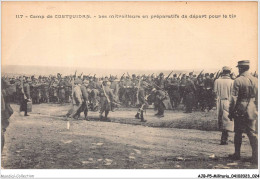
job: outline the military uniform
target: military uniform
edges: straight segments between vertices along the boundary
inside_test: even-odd
[[[100,112],[100,118],[103,119],[103,116],[102,116],[105,111],[105,115],[104,119],[109,121],[107,117],[108,117],[109,112],[111,109],[111,104],[114,100],[114,97],[112,89],[106,84],[102,87],[100,94],[100,103],[101,107]]]
[[[238,61],[238,65],[240,76],[235,79],[232,94],[232,100],[230,106],[230,118],[234,118],[234,124],[235,138],[234,136],[235,151],[234,155],[229,156],[234,159],[240,159],[240,150],[242,142],[242,133],[246,133],[250,141],[252,149],[252,162],[257,164],[258,156],[258,140],[256,128],[256,121],[258,118],[257,106],[258,92],[258,83],[256,78],[251,75],[248,71],[249,67],[249,61]],[[248,67],[248,69],[245,68]]]
[[[164,117],[164,110],[167,109],[172,109],[171,103],[170,102],[170,98],[167,92],[160,89],[158,89],[157,91],[156,89],[155,96],[155,105],[157,106],[156,108],[158,109],[158,113],[156,115],[159,117]]]
[[[87,118],[88,112],[88,81],[84,81],[82,85],[81,84],[80,88],[82,95],[82,102],[80,107],[77,112],[75,116],[77,115],[77,119],[79,117],[81,112],[84,112],[85,118],[85,120],[88,120],[88,116]]]
[[[211,78],[210,78],[209,74],[204,75],[206,76],[206,79],[204,81],[205,97],[206,102],[206,106],[208,110],[208,111],[212,109],[214,107],[215,101],[214,92],[213,94],[214,80]]]
[[[230,68],[226,67],[223,67],[223,71],[227,71],[221,77],[214,82],[214,91],[216,95],[217,101],[217,108],[218,124],[219,128],[222,133],[221,138],[221,145],[225,145],[228,144],[228,131],[233,131],[234,129],[234,123],[228,118],[229,112],[229,106],[231,99],[231,95],[233,87],[233,81],[230,77]]]
[[[9,98],[13,95],[14,91],[10,90],[10,86],[9,82],[2,79],[2,83],[1,88],[2,88],[1,95],[1,151],[3,151],[4,144],[5,140],[4,134],[6,130],[6,129],[9,125],[9,119],[10,117],[13,113],[13,109],[11,108]]]
[[[136,113],[135,118],[139,119],[140,117],[142,123],[143,122],[147,122],[144,119],[143,113],[146,108],[148,108],[149,105],[145,96],[146,96],[145,92],[145,88],[147,85],[148,84],[144,81],[140,81],[140,86],[137,92],[137,103],[139,107],[137,114]]]
[[[188,113],[191,113],[192,111],[192,110],[194,103],[194,99],[196,88],[193,82],[189,77],[186,82],[185,89],[184,88],[185,97],[185,101],[186,111],[184,112]]]

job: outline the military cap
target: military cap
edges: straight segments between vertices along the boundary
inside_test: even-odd
[[[193,75],[193,72],[190,72],[189,75]]]
[[[205,76],[209,76],[209,73],[205,73]]]
[[[222,69],[222,71],[231,71],[231,68],[227,66],[224,66]]]
[[[136,77],[136,75],[134,74],[132,74],[132,77]]]
[[[158,75],[160,76],[163,76],[164,74],[162,72]]]
[[[173,76],[173,77],[177,77],[177,76],[176,72]]]
[[[250,61],[248,60],[241,60],[243,61],[238,61],[238,63],[237,67],[240,66],[249,66],[250,65]]]

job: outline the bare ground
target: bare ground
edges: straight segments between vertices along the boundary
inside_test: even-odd
[[[241,151],[242,159],[239,161],[233,161],[227,158],[228,155],[234,152],[233,140],[234,133],[230,133],[229,144],[224,146],[219,145],[221,133],[217,131],[217,123],[215,111],[203,113],[197,112],[190,114],[185,114],[180,111],[166,111],[165,117],[160,119],[154,116],[154,110],[147,110],[145,117],[147,122],[143,123],[132,117],[136,114],[136,109],[121,109],[109,115],[112,122],[103,122],[98,120],[98,112],[91,112],[89,114],[91,121],[79,120],[70,122],[70,130],[67,130],[67,122],[61,116],[65,114],[70,107],[69,105],[45,104],[33,105],[33,111],[28,118],[18,114],[18,105],[12,105],[15,112],[10,121],[10,125],[7,130],[6,135],[6,141],[2,156],[2,167],[9,169],[93,169],[97,168],[102,169],[161,169],[166,168],[176,169],[180,168],[187,169],[209,169],[220,168],[224,169],[233,168],[258,168],[250,163],[251,148],[247,137],[243,137],[242,153]]]

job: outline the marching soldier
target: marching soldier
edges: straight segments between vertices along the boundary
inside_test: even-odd
[[[140,119],[141,119],[141,122],[146,122],[146,120],[144,120],[143,111],[144,113],[144,111],[149,105],[146,98],[144,97],[146,96],[145,93],[145,88],[147,85],[147,83],[141,79],[139,81],[137,92],[137,104],[139,107],[137,114],[136,113],[135,118]]]
[[[114,100],[114,96],[111,88],[110,87],[110,82],[107,81],[109,80],[104,80],[102,86],[102,88],[100,94],[100,103],[101,107],[100,112],[100,118],[101,120],[105,119],[104,120],[109,122],[112,120],[108,119],[109,110],[110,111],[111,109],[111,104]],[[105,111],[105,115],[103,119],[103,114]]]
[[[80,107],[75,115],[78,119],[80,117],[80,113],[83,112],[84,112],[85,118],[83,119],[88,120],[89,120],[88,117],[88,87],[89,83],[88,80],[84,80],[82,86],[81,84],[80,88],[82,95],[82,102]]]
[[[75,79],[74,83],[75,85],[73,90],[72,101],[73,106],[72,109],[70,109],[66,115],[67,117],[71,117],[78,120],[79,116],[78,112],[80,108],[82,105],[82,96],[81,87],[80,89],[81,83],[82,83],[80,79]]]
[[[231,94],[233,87],[233,81],[230,77],[230,68],[225,66],[222,70],[222,76],[214,82],[214,93],[216,94],[217,102],[217,108],[218,124],[219,128],[222,132],[220,145],[227,145],[228,143],[228,131],[233,131],[233,122],[228,118],[229,112],[229,104],[231,100]]]
[[[258,138],[256,128],[256,121],[258,118],[257,106],[258,104],[258,83],[256,78],[252,76],[249,72],[249,68],[250,62],[247,60],[237,62],[238,63],[239,77],[236,78],[234,82],[232,94],[232,100],[230,106],[230,114],[229,118],[234,120],[234,124],[235,138],[234,136],[235,154],[228,156],[235,160],[240,159],[240,150],[242,142],[242,133],[246,133],[249,139],[252,150],[252,163],[258,164]]]

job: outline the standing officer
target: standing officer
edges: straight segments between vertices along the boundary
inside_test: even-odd
[[[225,66],[222,70],[222,76],[215,81],[214,86],[214,93],[216,94],[217,102],[217,106],[218,124],[219,128],[222,132],[221,141],[220,145],[226,145],[228,144],[227,139],[228,141],[228,131],[233,131],[233,122],[228,118],[229,112],[229,104],[231,100],[231,95],[233,87],[233,81],[230,76],[231,69],[230,68]]]
[[[252,150],[252,163],[257,164],[258,160],[258,138],[256,128],[256,121],[258,117],[257,111],[258,87],[258,83],[256,78],[252,76],[249,72],[249,67],[250,63],[248,60],[238,61],[239,77],[235,78],[232,94],[232,100],[230,106],[230,119],[234,119],[234,124],[235,138],[234,136],[235,154],[228,156],[235,160],[240,159],[240,150],[242,142],[242,133],[246,133],[249,139]]]
[[[184,92],[185,96],[185,101],[186,111],[183,113],[192,113],[192,109],[194,104],[194,99],[196,88],[193,81],[191,80],[189,76],[187,76],[187,79]]]

